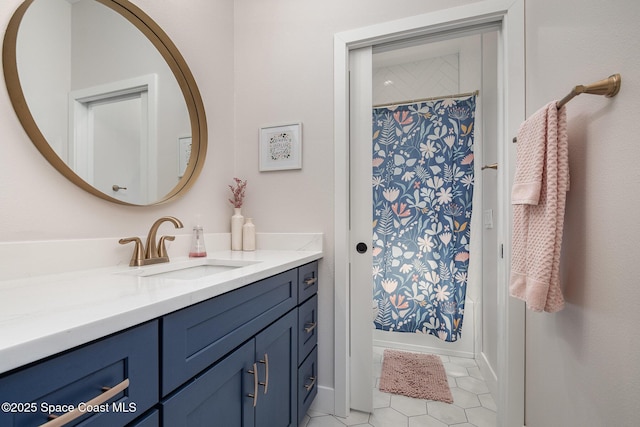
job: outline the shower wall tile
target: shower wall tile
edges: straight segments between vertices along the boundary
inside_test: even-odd
[[[453,54],[412,62],[408,62],[389,66],[377,67],[373,69],[373,105],[444,95],[455,94],[459,92],[459,54]]]

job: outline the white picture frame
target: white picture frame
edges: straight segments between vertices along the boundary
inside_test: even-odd
[[[181,178],[183,177],[189,164],[190,158],[191,156],[192,138],[191,136],[187,136],[183,137],[178,137],[178,177]]]
[[[302,123],[292,123],[290,124],[264,127],[260,128],[259,143],[260,158],[259,167],[259,171],[270,171],[300,169],[302,168]]]

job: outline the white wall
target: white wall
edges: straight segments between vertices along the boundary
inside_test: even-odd
[[[633,1],[615,1],[583,0],[577,10],[574,3],[549,0],[535,0],[526,2],[526,111],[529,116],[549,101],[563,97],[574,85],[590,83],[618,72],[622,75],[621,92],[613,99],[582,94],[567,105],[569,138],[571,181],[566,210],[562,262],[562,279],[567,308],[556,314],[528,314],[526,337],[526,427],[570,426],[593,427],[638,425],[638,403],[640,399],[640,340],[637,327],[640,322],[640,264],[638,260],[640,235],[637,214],[640,209],[640,181],[638,123],[640,108],[640,30],[640,3]]]
[[[15,115],[4,84],[0,84],[0,107],[2,148],[0,158],[0,242],[57,239],[97,238],[103,237],[114,238],[115,246],[119,237],[146,234],[153,221],[163,215],[174,215],[183,220],[186,228],[175,231],[179,234],[190,234],[196,215],[201,213],[201,221],[206,232],[228,232],[232,206],[227,202],[228,187],[234,175],[233,113],[233,0],[192,0],[188,2],[145,0],[132,0],[159,24],[179,48],[194,75],[202,96],[206,111],[209,130],[209,149],[204,169],[198,181],[187,195],[172,203],[153,207],[124,207],[104,201],[88,194],[65,179],[43,158],[30,141]],[[22,0],[5,0],[0,3],[0,27],[3,33],[11,16]],[[123,246],[122,250],[125,260],[131,249]],[[249,189],[249,198],[254,189]]]

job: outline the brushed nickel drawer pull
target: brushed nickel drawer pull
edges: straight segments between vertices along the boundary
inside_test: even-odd
[[[258,389],[258,375],[257,364],[253,362],[253,369],[246,372],[250,373],[248,374],[253,374],[254,378],[254,392],[255,393],[251,394],[246,395],[251,398],[253,398],[253,407],[256,407],[257,403]]]
[[[309,286],[315,284],[317,282],[317,278],[308,278],[304,280],[305,285]]]
[[[264,387],[264,394],[267,394],[269,381],[269,365],[268,354],[265,353],[264,358],[264,360],[260,360],[260,363],[265,364],[265,382],[258,383]]]
[[[304,329],[306,333],[310,333],[316,328],[317,324],[317,322],[312,322],[310,323],[306,323]]]
[[[124,390],[129,387],[129,380],[128,378],[111,388],[102,387],[103,393],[86,402],[86,406],[99,406],[106,402]],[[40,426],[53,427],[61,427],[86,413],[86,411],[82,411],[77,406],[75,409],[58,416],[54,415],[50,416],[50,420]]]
[[[304,385],[304,388],[308,391],[310,391],[314,386],[316,382],[316,377],[309,377],[309,380],[311,380],[311,383],[307,384]]]

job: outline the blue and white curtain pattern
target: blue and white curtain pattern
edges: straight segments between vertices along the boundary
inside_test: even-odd
[[[474,181],[474,125],[476,96],[460,99],[447,99],[387,108],[374,108],[373,113],[373,265],[375,327],[381,330],[430,334],[446,341],[456,341],[461,335],[468,275],[471,212]]]

